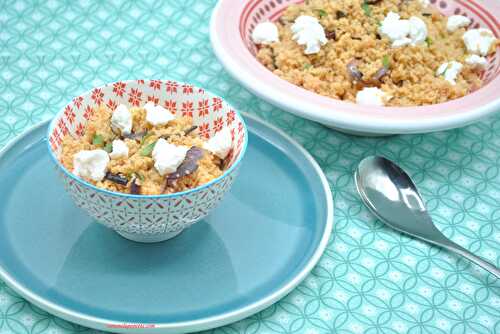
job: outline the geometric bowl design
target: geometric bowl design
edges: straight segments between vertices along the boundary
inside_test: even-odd
[[[60,175],[66,189],[76,204],[99,222],[114,230],[126,238],[141,242],[153,242],[162,241],[173,237],[192,224],[206,216],[221,200],[232,184],[237,174],[239,164],[245,153],[248,137],[244,122],[238,112],[220,98],[200,88],[187,84],[172,81],[150,80],[135,80],[123,82],[116,82],[97,88],[75,98],[54,117],[48,129],[48,145],[50,154],[58,167]],[[232,138],[232,146],[228,158],[228,168],[223,175],[199,187],[178,193],[161,195],[136,195],[113,192],[99,188],[74,175],[61,164],[58,158],[61,151],[62,138],[68,133],[75,137],[80,137],[84,135],[86,123],[102,103],[114,110],[120,103],[130,108],[144,105],[147,101],[152,101],[163,106],[177,116],[191,116],[201,136],[208,139],[224,128],[229,128]]]

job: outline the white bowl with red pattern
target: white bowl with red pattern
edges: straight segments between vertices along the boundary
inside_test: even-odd
[[[248,0],[244,1],[220,0],[213,12],[210,27],[210,37],[215,54],[229,73],[253,93],[280,108],[297,115],[323,124],[330,127],[356,134],[381,135],[386,134],[421,133],[461,127],[500,110],[500,46],[494,55],[488,57],[489,64],[482,76],[485,84],[479,89],[464,97],[436,105],[413,107],[367,107],[322,96],[294,85],[278,77],[259,63],[255,57],[256,47],[251,39],[251,33],[257,24],[261,22],[278,20],[282,13],[289,5],[303,2],[303,0]],[[475,28],[482,27],[490,29],[498,39],[500,35],[500,0],[431,0],[431,5],[447,16],[456,14],[468,16],[472,21],[471,27]]]
[[[117,82],[96,88],[75,98],[60,111],[51,122],[48,129],[48,149],[57,167],[66,190],[77,205],[99,222],[113,229],[121,235],[130,240],[142,242],[158,242],[174,237],[186,228],[206,216],[222,199],[224,195],[230,188],[237,174],[239,165],[245,153],[248,140],[247,130],[241,115],[221,98],[193,85],[173,81],[151,80],[133,80],[135,81]],[[74,175],[59,162],[62,139],[68,133],[75,137],[80,137],[84,134],[87,121],[100,104],[104,104],[113,110],[121,103],[130,108],[141,106],[150,100],[165,107],[177,116],[192,116],[194,125],[198,126],[199,134],[207,139],[224,128],[228,128],[232,136],[232,147],[227,158],[227,167],[223,175],[199,187],[179,193],[159,195],[136,195],[114,192],[99,188]]]

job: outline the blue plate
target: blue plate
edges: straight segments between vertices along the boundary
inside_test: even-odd
[[[5,147],[0,156],[0,188],[2,192],[0,204],[0,277],[15,290],[36,305],[65,319],[93,328],[128,332],[123,323],[151,326],[145,331],[180,332],[208,329],[239,320],[263,309],[284,296],[303,280],[317,262],[325,248],[332,230],[333,204],[330,189],[323,173],[308,153],[282,132],[247,115],[249,134],[249,147],[238,178],[220,206],[206,219],[196,224],[174,239],[159,244],[138,244],[122,238],[112,231],[97,223],[74,205],[60,183],[46,150],[45,137],[47,122],[35,127]]]

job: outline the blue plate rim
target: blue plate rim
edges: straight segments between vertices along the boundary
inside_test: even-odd
[[[327,178],[315,160],[305,149],[286,133],[274,126],[252,115],[242,112],[243,117],[251,120],[271,130],[281,136],[303,154],[321,181],[326,201],[326,220],[322,236],[314,252],[301,271],[271,294],[253,303],[232,311],[213,316],[193,320],[167,323],[126,323],[128,328],[122,327],[124,323],[113,320],[91,316],[60,306],[34,293],[27,287],[16,281],[4,268],[0,266],[0,277],[7,285],[24,298],[39,307],[61,318],[84,326],[108,331],[111,329],[116,332],[129,333],[132,328],[149,332],[167,332],[171,333],[199,331],[221,326],[241,320],[262,310],[276,302],[285,296],[301,283],[316,265],[325,250],[332,232],[334,214],[333,197]],[[51,120],[45,120],[31,127],[18,136],[9,141],[0,151],[0,159],[19,141],[40,128],[48,126]],[[153,329],[144,327],[144,325],[154,325]]]

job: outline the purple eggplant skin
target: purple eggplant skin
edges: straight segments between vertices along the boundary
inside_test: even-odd
[[[137,195],[141,194],[141,187],[140,185],[136,183],[137,178],[135,177],[134,177],[131,182],[130,187],[130,193],[133,194],[137,194]]]
[[[121,135],[122,139],[142,140],[142,139],[147,133],[146,131],[142,131],[142,132],[128,134],[126,135]]]
[[[186,156],[183,162],[179,166],[175,172],[168,175],[166,179],[166,187],[171,186],[180,178],[191,174],[195,172],[198,168],[198,164],[199,160],[203,157],[204,151],[200,148],[193,146],[187,151]]]
[[[199,127],[195,125],[194,125],[184,131],[184,135],[186,136],[190,134],[190,133],[194,131]]]
[[[122,185],[127,185],[128,181],[128,179],[124,176],[119,174],[115,174],[108,171],[105,176],[105,180],[106,179],[112,182]]]

